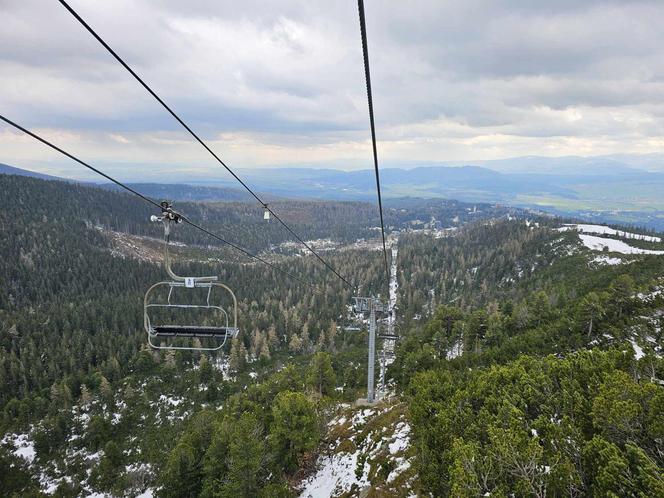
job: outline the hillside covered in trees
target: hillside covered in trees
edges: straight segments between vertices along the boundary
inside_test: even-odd
[[[142,321],[142,296],[149,285],[163,279],[158,228],[146,222],[152,211],[126,195],[81,185],[0,175],[0,190],[7,199],[0,214],[0,470],[0,487],[9,496],[136,496],[193,497],[316,496],[329,462],[343,462],[325,496],[575,496],[664,496],[664,363],[662,359],[663,257],[656,254],[621,255],[590,250],[575,231],[560,230],[563,221],[501,207],[444,201],[391,200],[386,213],[393,243],[397,244],[399,341],[387,399],[371,410],[352,404],[366,393],[366,329],[348,309],[353,293],[311,258],[273,247],[290,239],[275,223],[264,224],[261,210],[246,202],[180,204],[186,215],[264,255],[296,276],[316,283],[318,293],[184,229],[177,232],[176,267],[187,274],[216,274],[238,294],[241,333],[222,353],[160,352],[147,348]],[[362,284],[359,293],[384,293],[381,258],[371,245],[377,240],[375,208],[367,203],[281,201],[273,206],[309,239],[331,239],[336,245],[325,256],[339,272]],[[662,249],[662,243],[638,239],[629,242],[652,252]]]

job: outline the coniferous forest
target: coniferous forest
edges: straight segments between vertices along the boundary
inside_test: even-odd
[[[420,199],[390,199],[385,211],[390,244],[399,251],[395,259],[399,340],[380,403],[369,408],[354,403],[366,395],[367,322],[349,309],[353,295],[387,294],[375,206],[369,203],[277,200],[273,206],[309,241],[317,241],[327,260],[358,289],[348,288],[312,257],[303,253],[279,224],[264,222],[261,207],[241,200],[181,202],[176,207],[184,214],[316,288],[295,280],[183,225],[172,233],[175,270],[184,275],[216,275],[237,294],[240,334],[217,353],[150,349],[143,326],[143,295],[149,286],[164,279],[161,226],[148,221],[155,210],[135,197],[86,185],[0,174],[0,435],[0,488],[4,497],[59,496],[262,497],[321,496],[309,491],[330,462],[352,462],[334,472],[346,475],[327,496],[544,497],[664,497],[664,362],[662,358],[664,310],[664,257],[656,254],[620,255],[587,249],[573,230],[560,230],[568,221],[501,206]],[[635,240],[629,243],[647,250],[662,250],[662,242]],[[391,431],[394,425],[407,437],[397,440]]]

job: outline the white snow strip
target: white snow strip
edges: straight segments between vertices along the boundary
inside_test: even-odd
[[[623,254],[645,254],[660,255],[664,254],[664,251],[651,250],[636,248],[629,245],[622,241],[613,239],[608,239],[590,235],[578,234],[584,246],[592,250],[602,251],[606,246],[609,252],[615,252]]]
[[[630,339],[630,342],[634,350],[635,355],[635,359],[638,360],[644,357],[646,355],[645,354],[642,348],[638,345],[634,339]]]
[[[334,419],[328,423],[328,426],[331,427],[337,425],[342,425],[346,423],[346,417],[342,416],[340,418],[336,419]]]
[[[613,235],[628,239],[634,239],[655,242],[661,242],[662,240],[660,237],[652,236],[617,230],[603,225],[583,224],[567,224],[557,230],[562,231],[576,230],[583,233],[606,235]]]

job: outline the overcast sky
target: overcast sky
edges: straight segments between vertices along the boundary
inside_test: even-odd
[[[556,156],[625,153],[658,153],[664,151],[664,1],[520,0],[431,0],[425,1],[365,0],[380,159],[391,165],[420,161],[466,161],[530,155]],[[368,121],[356,1],[352,0],[318,1],[262,0],[119,0],[97,1],[71,0],[71,5],[231,165],[238,168],[302,165],[350,169],[371,167]],[[143,174],[194,175],[215,172],[211,159],[88,33],[56,0],[0,0],[0,113],[48,137],[62,147],[122,178],[135,179]],[[75,165],[4,125],[0,125],[0,162],[54,174],[85,177]]]

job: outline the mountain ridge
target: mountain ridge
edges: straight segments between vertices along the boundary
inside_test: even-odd
[[[471,165],[458,166],[422,164],[410,169],[389,166],[381,169],[382,194],[385,199],[411,197],[437,199],[454,199],[464,202],[496,203],[546,211],[565,216],[581,216],[614,223],[635,223],[658,229],[664,228],[664,198],[660,195],[664,188],[664,173],[640,169],[618,160],[609,158],[540,158],[528,156],[520,159],[521,168],[525,168],[534,161],[541,165],[525,172],[503,172],[483,166]],[[371,169],[348,171],[325,168],[281,168],[239,169],[238,174],[254,191],[270,193],[261,195],[267,199],[282,198],[316,199],[375,202],[375,174]],[[163,176],[158,181],[126,182],[147,189],[144,193],[156,197],[170,197],[174,200],[251,200],[237,185],[233,179],[224,177],[204,178],[189,177],[184,180],[172,175],[166,183]],[[21,170],[11,166],[10,174],[21,174]]]

